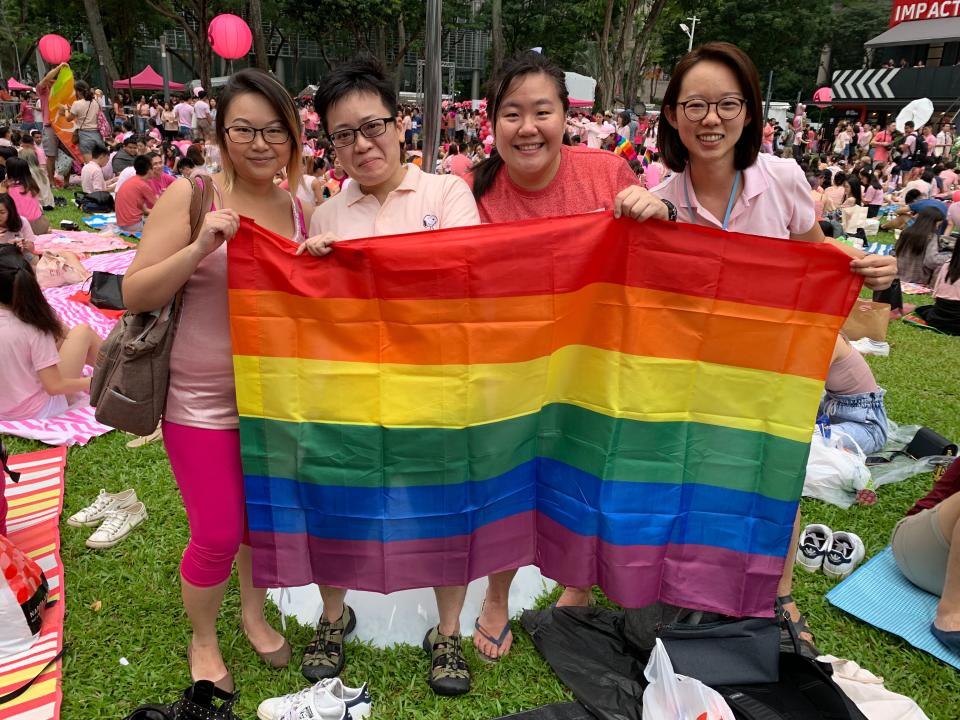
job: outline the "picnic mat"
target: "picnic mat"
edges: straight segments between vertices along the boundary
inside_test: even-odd
[[[94,409],[84,402],[74,405],[61,415],[49,418],[8,421],[0,421],[0,432],[38,441],[52,445],[84,445],[91,439],[109,432],[114,429],[95,421]],[[91,305],[69,300],[73,296],[82,290],[82,283],[43,290],[44,295],[62,322],[68,327],[73,327],[80,323],[85,323],[92,327],[102,338],[106,338],[116,323],[116,318],[110,317]],[[136,251],[131,251],[99,255],[83,260],[83,265],[89,270],[99,270],[123,274],[131,263]]]
[[[918,295],[931,294],[932,292],[932,288],[921,284],[902,282],[901,280],[901,289],[904,294]]]
[[[891,547],[887,546],[882,552],[878,554],[829,592],[826,597],[831,604],[871,625],[899,636],[915,647],[932,655],[960,670],[960,654],[953,653],[930,633],[930,625],[934,617],[938,598],[913,585],[900,572],[895,562]]]
[[[864,248],[865,252],[872,254],[883,255],[883,256],[891,254],[895,246],[893,244],[889,244],[877,242],[874,242],[869,244]]]
[[[0,696],[19,687],[42,670],[62,648],[64,611],[63,565],[59,554],[60,540],[58,525],[62,509],[66,452],[64,447],[14,456],[9,461],[11,469],[22,473],[20,483],[14,484],[6,479],[5,493],[10,505],[8,517],[8,537],[19,548],[38,563],[44,572],[50,588],[48,602],[55,603],[47,609],[38,642],[30,650],[0,659]],[[62,697],[60,660],[43,672],[24,694],[0,706],[0,720],[53,720],[59,717]]]
[[[102,234],[83,231],[59,231],[36,236],[34,243],[37,252],[48,251],[70,251],[78,253],[98,253],[124,249],[135,247],[135,243],[123,239],[115,235],[107,233]]]
[[[99,230],[112,226],[115,227],[117,223],[116,213],[100,213],[82,217],[82,222],[92,229]],[[133,233],[125,233],[117,229],[117,232],[135,237],[140,239],[141,232]]]

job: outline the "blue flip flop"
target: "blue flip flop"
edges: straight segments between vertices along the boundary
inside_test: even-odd
[[[486,632],[479,623],[479,616],[475,622],[475,632],[480,634],[483,638],[495,645],[498,649],[502,646],[511,630],[509,620],[505,625],[500,635],[496,638]],[[496,663],[504,656],[490,656],[475,647],[478,655],[483,661],[490,663]]]

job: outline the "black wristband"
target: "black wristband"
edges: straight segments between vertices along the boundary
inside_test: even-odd
[[[678,214],[677,208],[668,200],[661,198],[661,202],[666,206],[668,213],[668,221],[674,222],[677,220]]]

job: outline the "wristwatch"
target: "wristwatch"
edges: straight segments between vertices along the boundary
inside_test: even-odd
[[[668,221],[674,222],[677,220],[678,214],[677,208],[668,200],[661,198],[661,202],[666,206],[668,214]]]

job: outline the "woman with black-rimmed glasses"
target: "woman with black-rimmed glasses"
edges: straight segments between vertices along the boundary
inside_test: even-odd
[[[301,163],[301,121],[290,95],[273,77],[257,69],[245,69],[232,76],[224,88],[215,129],[223,170],[212,177],[216,197],[196,241],[190,244],[189,212],[192,194],[189,181],[179,179],[164,192],[146,224],[136,258],[123,280],[126,308],[136,312],[162,309],[183,286],[183,309],[170,360],[170,382],[162,428],[167,452],[186,507],[191,536],[181,564],[182,598],[194,632],[187,650],[193,680],[207,679],[231,693],[235,685],[220,653],[215,624],[235,559],[237,563],[241,598],[241,623],[250,643],[264,661],[275,668],[285,666],[291,657],[290,644],[264,620],[265,589],[253,588],[244,505],[244,495],[227,298],[226,242],[236,234],[241,213],[269,230],[301,243],[309,220],[292,195],[273,184],[274,174],[285,168],[292,187],[298,185]]]

